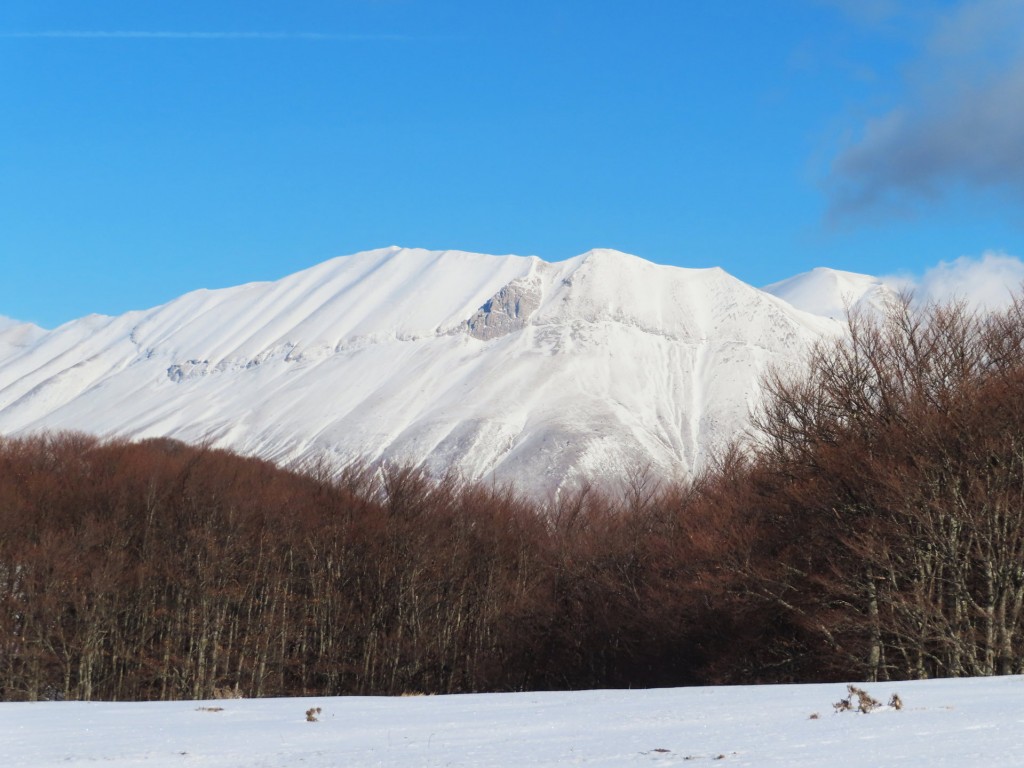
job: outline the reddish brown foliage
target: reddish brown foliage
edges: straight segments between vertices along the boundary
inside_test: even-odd
[[[687,486],[662,485],[645,471],[632,474],[619,497],[584,489],[548,505],[529,502],[506,490],[429,478],[410,468],[286,471],[265,462],[169,441],[105,442],[74,434],[0,440],[0,698],[154,698],[423,692],[1020,673],[1024,649],[1024,309],[1018,304],[1004,314],[978,318],[958,306],[899,311],[880,323],[855,317],[850,339],[822,345],[813,355],[807,379],[773,378],[757,444],[725,453],[716,466]]]
[[[153,698],[208,697],[227,689],[248,696],[299,694],[438,692],[649,683],[677,683],[695,680],[697,666],[685,653],[692,610],[683,608],[690,571],[676,503],[664,495],[635,504],[632,512],[595,494],[582,494],[549,511],[527,503],[510,491],[429,479],[405,467],[375,472],[353,469],[330,481],[321,470],[294,474],[260,461],[163,440],[129,444],[68,434],[0,441],[0,697],[5,698]]]

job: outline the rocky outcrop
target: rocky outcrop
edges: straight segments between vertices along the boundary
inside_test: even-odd
[[[522,329],[528,324],[530,318],[539,307],[542,296],[541,280],[536,276],[532,275],[523,278],[515,279],[503,287],[482,306],[465,324],[469,335],[484,341],[504,336]]]

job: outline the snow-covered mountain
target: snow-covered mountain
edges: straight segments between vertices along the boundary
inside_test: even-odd
[[[849,283],[867,297],[877,288],[871,278],[819,270],[772,287],[777,296],[754,288],[719,270],[660,266],[620,252],[598,249],[563,262],[547,263],[535,257],[500,256],[391,247],[334,259],[274,282],[192,292],[159,307],[115,317],[91,315],[46,332],[29,325],[0,326],[0,434],[69,429],[137,438],[163,436],[227,447],[286,463],[322,455],[339,464],[356,458],[417,463],[436,473],[454,467],[470,478],[513,480],[521,488],[544,492],[587,478],[601,480],[647,464],[669,475],[686,475],[746,424],[748,409],[758,398],[758,379],[768,364],[793,364],[811,340],[840,328],[830,308],[849,300]],[[787,302],[805,294],[821,299],[804,311]]]
[[[43,329],[31,323],[21,323],[5,316],[0,316],[0,366],[4,360],[18,353],[37,341],[46,333]]]
[[[793,306],[813,314],[844,321],[849,312],[879,312],[896,299],[897,293],[877,277],[825,268],[817,268],[808,272],[765,286],[763,290],[784,300]]]

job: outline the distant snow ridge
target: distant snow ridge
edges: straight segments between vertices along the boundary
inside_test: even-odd
[[[31,323],[23,323],[4,316],[0,315],[0,366],[5,359],[19,352],[37,341],[46,333],[43,329]]]
[[[229,448],[285,463],[322,455],[340,464],[355,459],[414,463],[438,474],[454,467],[469,479],[512,481],[523,490],[547,494],[585,479],[613,481],[631,468],[648,465],[667,476],[687,476],[747,424],[748,410],[759,398],[758,379],[769,364],[794,365],[811,340],[840,328],[829,305],[815,315],[737,280],[720,269],[695,270],[661,266],[612,250],[595,250],[560,263],[546,263],[534,257],[500,256],[391,247],[337,258],[274,282],[192,292],[159,307],[115,317],[89,316],[47,332],[24,326],[0,327],[0,434],[24,434],[42,430],[69,429],[134,438],[164,436]],[[853,285],[857,300],[872,300],[873,278],[836,273]],[[777,296],[798,298],[801,291],[776,287]]]
[[[845,319],[850,311],[883,312],[896,298],[895,292],[876,277],[824,268],[817,268],[810,271],[764,287],[763,290],[784,300],[793,306],[813,314],[840,320]]]

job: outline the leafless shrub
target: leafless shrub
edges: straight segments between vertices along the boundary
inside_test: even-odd
[[[881,706],[881,703],[875,699],[863,689],[851,684],[847,686],[848,695],[834,704],[833,707],[837,712],[854,711],[867,714]]]

